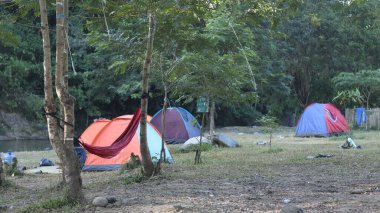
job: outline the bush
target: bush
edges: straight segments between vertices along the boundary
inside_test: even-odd
[[[141,171],[134,173],[127,176],[124,180],[124,184],[127,185],[135,183],[139,183],[146,179],[147,178],[143,175],[142,171]]]
[[[141,162],[138,156],[133,154],[132,152],[131,155],[131,156],[129,161],[125,164],[124,163],[120,169],[120,174],[124,173],[127,170],[132,170],[137,168],[141,166]]]
[[[22,176],[24,172],[17,170],[17,165],[18,161],[17,158],[13,158],[13,160],[12,165],[6,165],[5,163],[4,168],[5,174],[9,176]]]
[[[33,212],[45,212],[50,211],[55,209],[59,209],[65,206],[71,206],[73,205],[69,200],[62,197],[58,197],[60,198],[54,198],[46,200],[45,200],[40,203],[33,204],[21,210],[20,212],[24,213]]]

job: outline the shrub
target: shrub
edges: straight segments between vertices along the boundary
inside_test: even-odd
[[[57,198],[53,198],[46,200],[43,201],[39,203],[33,204],[21,210],[20,212],[24,213],[33,212],[43,212],[50,211],[55,209],[59,209],[65,206],[73,206],[73,203],[69,202],[69,200],[65,198],[61,197]]]
[[[127,185],[135,183],[139,183],[146,179],[147,178],[143,175],[142,171],[138,171],[140,172],[133,173],[127,176],[124,180],[124,184]]]
[[[137,168],[141,166],[141,162],[138,156],[133,154],[132,152],[131,155],[131,156],[129,161],[125,164],[124,163],[120,169],[120,174],[124,173],[127,170],[132,170]]]

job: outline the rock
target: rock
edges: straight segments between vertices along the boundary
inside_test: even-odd
[[[280,213],[302,213],[304,212],[303,209],[300,208],[294,205],[288,204],[289,205],[285,205],[281,210]]]
[[[200,136],[196,137],[193,137],[189,139],[183,144],[182,143],[181,149],[184,150],[185,150],[192,145],[199,144],[200,140]],[[211,143],[207,137],[202,137],[202,143],[206,143],[210,144]]]
[[[260,141],[256,142],[256,145],[266,145],[267,142],[265,141]]]
[[[283,200],[283,203],[287,204],[290,203],[291,200],[286,198]]]
[[[27,169],[25,166],[17,166],[16,170],[17,169],[19,171],[23,171]]]
[[[117,201],[113,204],[117,207],[120,207],[122,205],[122,201],[120,200],[115,200]]]
[[[126,198],[121,201],[121,202],[123,205],[130,206],[137,203],[136,199],[134,198]]]
[[[0,212],[5,211],[9,209],[9,207],[5,205],[1,205],[0,208]]]
[[[109,204],[112,204],[116,202],[118,200],[114,197],[107,197],[107,200]]]
[[[237,147],[239,146],[237,142],[228,136],[223,134],[218,134],[216,135],[215,135],[213,143],[218,144],[220,146],[224,147],[228,147],[232,148]]]
[[[353,190],[349,193],[352,194],[364,194],[366,191],[362,189],[356,189],[354,190]]]
[[[108,203],[108,202],[107,198],[103,197],[95,197],[92,203],[94,206],[101,207],[106,207]]]
[[[176,211],[181,211],[185,209],[186,208],[181,205],[175,205],[173,206]]]

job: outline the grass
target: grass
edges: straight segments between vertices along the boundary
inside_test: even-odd
[[[248,127],[241,129],[237,128],[224,132],[233,138],[239,143],[240,147],[234,148],[212,148],[202,153],[202,164],[194,165],[195,152],[182,153],[179,145],[168,145],[176,163],[171,165],[163,164],[163,173],[159,178],[174,180],[178,179],[231,178],[247,177],[257,174],[273,179],[281,171],[296,168],[306,168],[312,177],[324,174],[337,178],[347,176],[351,176],[358,180],[365,180],[368,175],[376,175],[380,166],[380,143],[377,143],[379,131],[354,131],[353,138],[356,144],[364,147],[360,150],[342,150],[337,147],[345,141],[345,137],[319,138],[295,138],[289,129],[281,129],[273,134],[272,149],[268,146],[256,145],[257,141],[269,139],[269,135]],[[51,188],[57,183],[58,175],[25,175],[21,177],[7,177],[7,181],[12,185],[6,188],[0,189],[1,195],[7,191],[11,196],[0,198],[0,205],[27,206],[21,211],[28,212],[34,212],[49,211],[55,209],[63,209],[67,208],[69,212],[78,207],[71,207],[65,200],[60,198],[60,192]],[[84,191],[94,193],[103,191],[108,187],[115,189],[135,183],[146,182],[138,168],[133,172],[129,171],[120,173],[118,171],[112,172],[97,172],[83,173]],[[29,167],[37,166],[41,158],[46,157],[54,162],[58,160],[53,151],[43,151],[39,152],[15,152],[20,164]],[[334,158],[306,159],[307,155],[334,154]],[[53,198],[46,200],[46,194]],[[38,193],[30,194],[31,190]],[[130,169],[131,164],[124,169]]]
[[[59,198],[52,198],[45,200],[39,202],[28,206],[27,207],[20,210],[21,213],[38,212],[43,212],[50,211],[62,208],[63,207],[69,206],[73,206],[73,204],[71,203],[66,199],[62,197],[57,197]]]

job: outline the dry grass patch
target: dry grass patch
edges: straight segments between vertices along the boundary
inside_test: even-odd
[[[279,129],[273,136],[272,151],[269,146],[256,145],[256,141],[269,140],[269,135],[262,132],[259,128],[241,127],[233,127],[219,130],[235,139],[241,146],[236,148],[215,148],[202,152],[202,164],[194,165],[195,152],[182,153],[179,145],[168,145],[176,162],[171,165],[164,165],[163,174],[150,180],[134,181],[126,183],[126,178],[129,173],[111,172],[87,172],[82,174],[86,198],[90,200],[96,196],[116,195],[118,199],[128,198],[132,200],[130,205],[109,209],[109,212],[123,212],[131,210],[138,212],[155,206],[168,206],[174,210],[179,203],[183,206],[178,208],[190,211],[228,211],[233,212],[240,208],[251,211],[279,211],[283,205],[282,199],[288,198],[309,212],[330,211],[332,207],[337,212],[344,212],[348,209],[359,209],[364,212],[369,212],[380,207],[379,202],[372,204],[372,201],[380,201],[380,193],[373,192],[356,198],[351,202],[348,198],[352,197],[349,190],[358,189],[374,189],[380,185],[380,143],[378,142],[379,132],[373,131],[355,131],[353,135],[356,144],[364,147],[360,150],[342,150],[337,147],[345,141],[345,137],[317,138],[294,138],[292,129],[286,128]],[[0,189],[0,193],[8,195],[0,197],[0,205],[6,205],[19,208],[31,205],[38,209],[42,204],[47,203],[69,212],[82,212],[84,207],[59,206],[65,202],[47,199],[47,197],[59,197],[60,193],[55,187],[60,179],[60,175],[25,175],[21,177],[6,177],[12,185],[7,189]],[[53,161],[57,160],[53,151],[23,152],[15,153],[19,160],[19,165],[32,166],[37,166],[40,159],[45,157]],[[332,154],[332,158],[307,159],[307,155]],[[367,206],[357,206],[358,199]],[[189,210],[186,206],[193,206]]]

